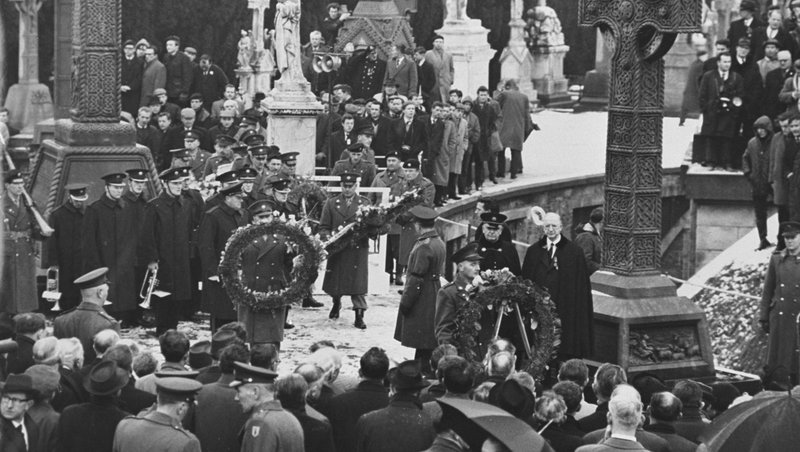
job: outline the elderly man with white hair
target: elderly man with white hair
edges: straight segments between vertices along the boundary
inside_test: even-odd
[[[636,436],[637,430],[644,420],[642,411],[643,407],[640,396],[632,386],[622,384],[617,387],[612,394],[609,404],[608,423],[612,434],[598,444],[585,445],[578,448],[576,452],[608,452],[620,450],[639,452],[644,452],[648,450],[638,442]]]

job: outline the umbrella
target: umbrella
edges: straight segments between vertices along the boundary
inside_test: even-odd
[[[442,422],[456,432],[474,449],[480,450],[480,445],[489,436],[493,437],[502,443],[512,452],[553,452],[552,448],[546,442],[531,426],[502,409],[485,403],[462,399],[441,398],[436,400],[443,406]],[[465,418],[469,423],[460,422]],[[451,419],[455,416],[463,419]],[[480,429],[474,429],[476,425]]]
[[[745,452],[768,451],[773,452],[796,451],[800,442],[800,398],[786,392],[766,392],[758,395],[751,400],[732,407],[716,418],[707,428],[701,438],[709,452]]]

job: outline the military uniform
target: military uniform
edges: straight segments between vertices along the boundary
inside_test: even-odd
[[[141,417],[129,416],[122,420],[118,425],[114,437],[113,452],[150,452],[154,451],[171,452],[201,452],[200,443],[196,436],[182,427],[180,422],[168,415],[157,411],[152,411]]]
[[[433,207],[434,203],[435,188],[432,182],[420,173],[416,179],[410,181],[404,180],[393,187],[392,194],[399,196],[405,193],[420,187],[424,200],[421,205]],[[405,267],[408,261],[410,252],[416,241],[416,232],[409,216],[406,214],[400,216],[396,222],[402,226],[399,243],[398,260],[399,265]]]
[[[203,179],[203,177],[207,161],[211,157],[211,153],[197,147],[190,163],[191,171],[195,179],[199,181]]]
[[[199,231],[200,221],[203,215],[205,203],[199,191],[195,189],[184,189],[181,195],[186,201],[190,202],[193,228],[190,237],[190,271],[192,287],[192,291],[191,302],[186,304],[186,308],[185,315],[189,316],[200,309],[201,303],[202,295],[199,289],[199,284],[202,279],[202,273],[198,249]],[[188,169],[184,168],[184,172],[188,173]]]
[[[82,225],[85,210],[76,208],[72,203],[66,202],[51,214],[49,222],[55,232],[46,242],[47,250],[44,268],[56,265],[59,267],[59,289],[62,294],[58,305],[64,310],[73,308],[79,304],[81,300],[80,292],[73,282],[77,278],[83,273],[82,251],[80,241],[75,239],[83,234]]]
[[[4,211],[3,228],[3,239],[4,243],[3,252],[5,265],[3,265],[2,278],[0,282],[0,308],[3,312],[12,314],[30,312],[38,309],[38,300],[35,276],[35,267],[36,249],[34,241],[43,239],[40,232],[21,195],[19,199],[19,204],[15,204],[6,192],[3,196]]]
[[[54,320],[54,336],[58,338],[66,338],[75,337],[80,340],[84,350],[84,362],[89,363],[94,359],[95,353],[93,350],[93,336],[104,329],[112,329],[118,332],[120,331],[119,323],[100,306],[90,302],[82,302],[75,308],[67,311],[63,313]]]
[[[483,258],[480,267],[481,271],[490,270],[499,270],[507,267],[512,274],[519,276],[521,271],[520,259],[515,247],[512,243],[500,240],[495,242],[491,242],[484,237],[481,241],[476,242],[479,246],[478,251]]]
[[[395,267],[397,267],[397,276],[400,276],[401,272],[399,264],[395,265],[399,255],[399,246],[400,226],[393,222],[387,235],[386,244],[385,272],[390,275],[390,281],[394,280]],[[371,185],[373,187],[389,187],[390,191],[389,196],[391,202],[392,199],[392,188],[402,181],[401,170],[395,171],[390,171],[387,169],[376,175]],[[378,194],[371,194],[373,204],[378,204]]]
[[[352,173],[359,174],[361,179],[360,184],[361,187],[370,187],[375,176],[376,172],[375,164],[362,160],[355,164],[353,164],[349,158],[345,160],[340,160],[336,162],[331,173],[332,176],[338,176],[347,173]]]
[[[800,311],[800,260],[785,249],[771,256],[765,277],[760,307],[759,321],[767,323],[769,330],[769,349],[767,359],[768,373],[782,365],[790,374],[795,385],[798,373],[798,359],[796,341],[796,319]]]
[[[241,168],[245,165],[244,159],[240,156],[235,154],[230,158],[217,154],[213,154],[207,160],[203,172],[203,180],[210,175],[216,175],[220,165],[231,165],[228,171],[233,170],[237,170]]]
[[[279,451],[284,452],[302,452],[304,448],[304,439],[302,427],[296,417],[283,409],[279,401],[275,400],[263,404],[255,409],[245,425],[243,432],[241,452]]]
[[[368,286],[368,259],[369,247],[368,238],[363,241],[338,253],[328,257],[323,287],[324,291],[333,297],[340,297],[344,295],[351,295],[355,309],[366,309],[367,305],[364,299]],[[355,221],[356,214],[360,206],[370,206],[369,200],[362,196],[356,195],[348,202],[344,195],[340,194],[327,200],[322,211],[320,223],[320,234],[327,239],[336,232],[339,228]]]

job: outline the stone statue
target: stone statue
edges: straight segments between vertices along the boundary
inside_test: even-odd
[[[246,30],[241,30],[241,37],[238,43],[238,55],[237,60],[238,64],[238,68],[242,69],[250,67],[254,54],[253,44],[250,31]]]
[[[466,12],[467,4],[468,0],[445,0],[445,8],[447,12],[446,22],[450,22],[465,21],[470,20]]]
[[[527,16],[527,23],[529,42],[529,47],[546,47],[564,45],[564,37],[560,21],[554,9],[546,6],[538,6],[533,9],[529,10]]]
[[[279,0],[276,6],[274,44],[276,65],[280,72],[282,80],[293,80],[300,81],[305,80],[302,73],[300,39],[300,22],[301,8],[299,0]]]

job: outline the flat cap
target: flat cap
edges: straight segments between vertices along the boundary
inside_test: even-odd
[[[234,380],[229,386],[234,388],[244,384],[253,383],[271,383],[276,379],[278,375],[277,373],[267,369],[239,362],[234,362]]]
[[[101,267],[86,273],[73,281],[74,284],[81,290],[89,289],[95,287],[108,283],[107,274],[109,270],[107,267]]]
[[[156,88],[153,92],[153,96],[166,95],[167,95],[167,91],[163,88]]]

